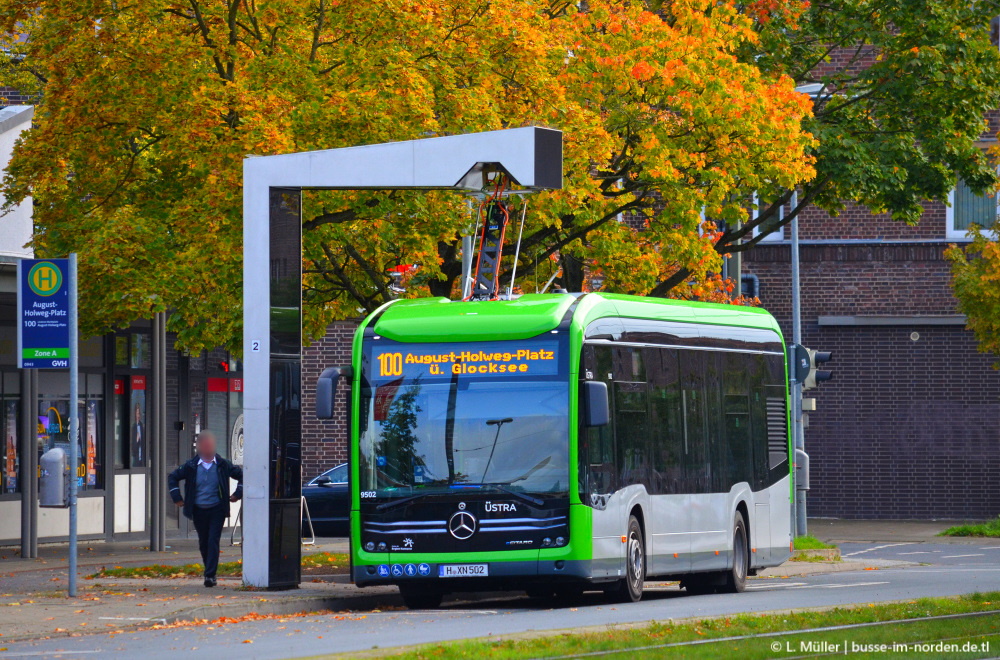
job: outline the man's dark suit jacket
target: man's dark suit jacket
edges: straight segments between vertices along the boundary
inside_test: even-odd
[[[197,489],[196,480],[199,467],[200,457],[196,455],[171,473],[168,477],[168,486],[170,494],[174,502],[184,501],[183,513],[190,520],[193,516]],[[218,476],[220,501],[225,505],[226,518],[230,516],[230,503],[229,478],[237,480],[237,487],[233,494],[239,500],[242,496],[242,488],[243,474],[242,467],[231,463],[219,455],[216,455],[216,472]],[[184,493],[182,498],[179,482],[185,480]]]

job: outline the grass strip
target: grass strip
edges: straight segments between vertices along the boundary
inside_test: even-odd
[[[181,566],[157,564],[132,567],[115,566],[103,568],[99,571],[86,577],[90,579],[101,578],[175,578],[195,576],[201,576],[204,571],[202,564],[189,564]],[[322,552],[302,556],[301,565],[303,569],[317,569],[321,568],[342,569],[349,565],[349,559],[346,554]],[[242,562],[239,560],[219,563],[217,575],[221,577],[242,577]]]
[[[539,658],[603,657],[610,658],[700,658],[739,657],[743,660],[850,653],[854,657],[981,657],[995,657],[1000,649],[1000,591],[952,598],[938,598],[794,613],[746,614],[692,621],[660,622],[638,627],[579,632],[562,632],[529,637],[492,638],[428,645],[414,648],[364,653],[366,657],[400,658],[410,660],[457,660],[461,658],[525,660]],[[919,620],[928,617],[971,613],[988,612],[982,616],[933,620]],[[885,625],[841,630],[815,630],[879,622],[891,622]],[[975,651],[961,649],[966,643],[982,645]],[[954,650],[944,644],[957,644]]]
[[[939,536],[974,537],[981,537],[1000,538],[1000,517],[983,523],[961,525],[952,527],[940,532]]]
[[[832,549],[837,547],[835,545],[826,543],[819,540],[812,536],[800,536],[794,539],[794,550],[809,550]]]

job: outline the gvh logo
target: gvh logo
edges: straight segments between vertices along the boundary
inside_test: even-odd
[[[512,503],[494,503],[486,500],[484,508],[485,512],[517,512],[516,505]]]

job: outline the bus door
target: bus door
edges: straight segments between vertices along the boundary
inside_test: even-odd
[[[594,577],[620,577],[623,566],[624,545],[621,541],[623,527],[621,498],[614,496],[619,487],[615,453],[614,434],[609,426],[595,428],[581,428],[580,454],[582,475],[581,497],[592,510],[593,556],[592,572]]]
[[[677,348],[651,347],[644,350],[645,365],[649,390],[649,431],[652,474],[650,493],[651,512],[646,523],[650,544],[650,574],[669,574],[688,571],[691,565],[692,496],[686,478],[687,452],[691,448],[687,436],[695,427],[695,416],[699,410],[690,377],[682,388],[680,356]]]
[[[619,488],[619,473],[613,423],[602,427],[590,428],[580,425],[579,436],[580,495],[583,503],[592,509],[593,558],[592,575],[597,578],[608,577],[621,577],[624,564],[624,545],[621,541],[624,526],[621,499],[615,495]],[[613,393],[610,368],[610,347],[586,345],[583,354],[583,369],[585,378],[609,382],[609,391]]]

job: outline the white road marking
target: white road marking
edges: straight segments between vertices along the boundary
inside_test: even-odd
[[[59,656],[71,656],[83,654],[93,654],[104,653],[104,650],[73,650],[72,652],[64,650],[56,651],[22,652],[4,652],[2,657],[28,657]]]
[[[968,554],[954,555],[942,556],[941,559],[950,558],[957,558],[976,557],[985,556],[984,553],[980,553],[976,554]]]
[[[913,551],[909,552],[901,552],[896,554],[900,556],[909,555],[926,554],[930,554],[933,552],[929,551]]]
[[[491,615],[495,615],[499,614],[499,611],[493,610],[455,610],[449,609],[446,607],[439,610],[441,612],[446,612],[456,614],[472,614]],[[390,612],[385,612],[382,614],[390,614]]]
[[[757,590],[779,588],[788,588],[796,586],[804,586],[808,584],[803,582],[773,582],[775,583],[747,585],[746,589],[753,589]]]
[[[850,583],[846,584],[842,583],[833,583],[809,585],[792,587],[790,587],[796,589],[819,588],[840,588],[849,587],[868,586],[888,584],[890,583],[886,581],[881,581],[877,582],[868,582]]]
[[[913,570],[928,573],[958,573],[971,572],[975,573],[992,572],[1000,572],[1000,568],[990,568],[986,567],[972,568],[937,568],[930,566],[917,566],[907,570]]]
[[[832,585],[826,588],[843,588],[848,587],[867,586],[871,586],[889,584],[889,581],[879,581],[877,582],[866,582],[850,584]]]
[[[983,547],[980,549],[989,550],[1000,550],[1000,546],[992,546],[988,547]]]
[[[888,544],[877,546],[863,550],[856,551],[851,553],[844,554],[841,556],[846,557],[859,555],[886,548],[893,547],[908,545],[913,545],[913,542],[906,542],[902,543],[896,543]]]

